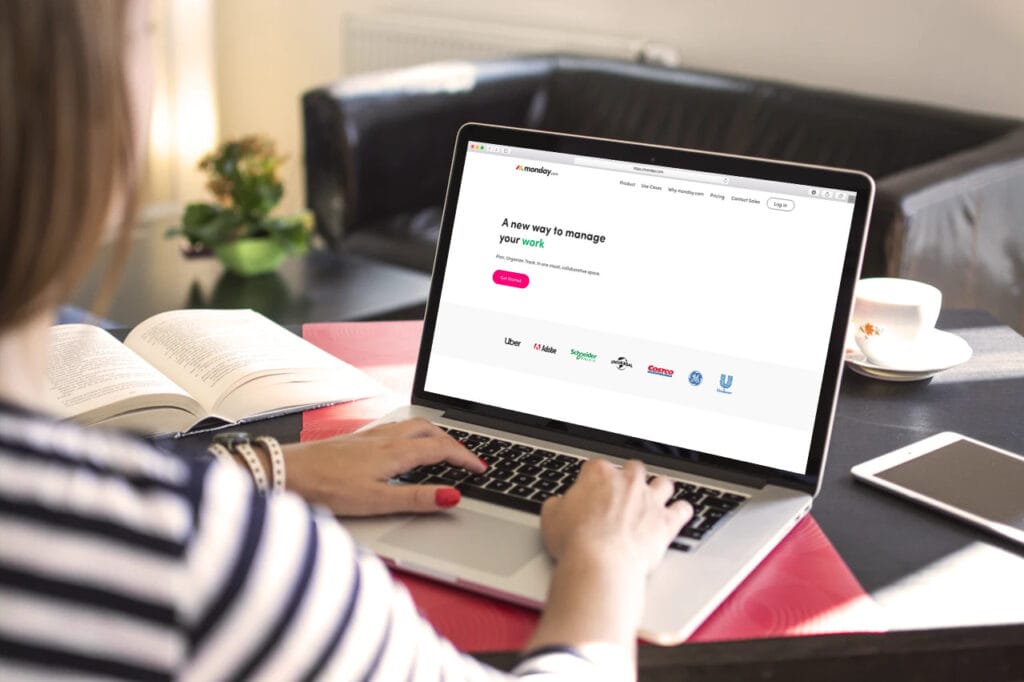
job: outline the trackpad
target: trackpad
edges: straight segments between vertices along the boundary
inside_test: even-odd
[[[460,510],[455,513],[430,515],[413,519],[382,536],[380,541],[408,550],[462,564],[474,569],[505,576],[512,575],[539,553],[544,551],[539,530],[536,526],[529,526],[466,510]]]

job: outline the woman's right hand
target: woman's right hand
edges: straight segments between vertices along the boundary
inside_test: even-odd
[[[529,649],[560,645],[580,646],[597,643],[612,644],[620,654],[607,659],[610,678],[613,670],[628,679],[635,664],[635,642],[644,604],[646,577],[661,561],[672,539],[692,516],[692,508],[686,501],[678,501],[666,506],[675,489],[671,481],[657,476],[648,484],[644,465],[637,461],[629,461],[620,470],[605,460],[592,459],[584,464],[576,481],[563,497],[549,498],[542,507],[541,526],[544,542],[556,563],[543,616],[529,644]]]
[[[692,515],[692,506],[681,500],[666,506],[674,491],[672,481],[656,476],[649,484],[644,466],[638,461],[629,461],[620,469],[605,460],[590,459],[583,466],[577,480],[564,496],[548,498],[542,509],[541,522],[544,541],[549,551],[557,561],[567,553],[578,552],[584,556],[605,561],[619,559],[629,560],[632,569],[641,568],[646,576],[663,558],[669,544]]]

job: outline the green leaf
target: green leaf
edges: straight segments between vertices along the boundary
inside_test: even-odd
[[[187,233],[190,229],[199,227],[215,219],[224,209],[224,208],[216,204],[206,203],[192,203],[187,206],[182,219],[182,226]]]
[[[238,166],[238,162],[241,155],[241,148],[239,144],[233,142],[224,145],[222,153],[216,160],[214,166],[216,173],[232,181],[236,181],[239,177]]]
[[[244,221],[238,213],[231,209],[226,209],[212,220],[196,230],[198,240],[208,246],[213,247],[223,243],[231,241],[246,235],[244,229]]]
[[[174,228],[167,233],[185,235],[193,243],[199,243],[211,247],[236,239],[240,236],[244,236],[242,217],[233,209],[214,204],[194,203],[187,206],[180,228]]]
[[[247,219],[253,222],[257,222],[267,217],[283,196],[283,185],[271,175],[246,175],[240,176],[233,186],[232,197],[234,204]]]
[[[287,252],[300,254],[308,250],[310,233],[312,225],[311,214],[304,212],[296,215],[272,218],[262,221],[259,227],[274,239]]]

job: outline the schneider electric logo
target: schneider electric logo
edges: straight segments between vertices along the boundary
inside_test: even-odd
[[[526,166],[519,163],[516,167],[516,171],[520,171],[541,174],[546,176],[550,176],[552,174],[552,170],[548,168],[544,167]]]
[[[596,362],[597,355],[589,352],[580,351],[576,349],[571,349],[571,355],[575,357],[578,360],[589,362]]]

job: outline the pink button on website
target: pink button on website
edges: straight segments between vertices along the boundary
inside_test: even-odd
[[[529,278],[526,274],[513,272],[502,270],[496,270],[493,274],[492,278],[495,284],[517,288],[526,288],[530,282]]]

